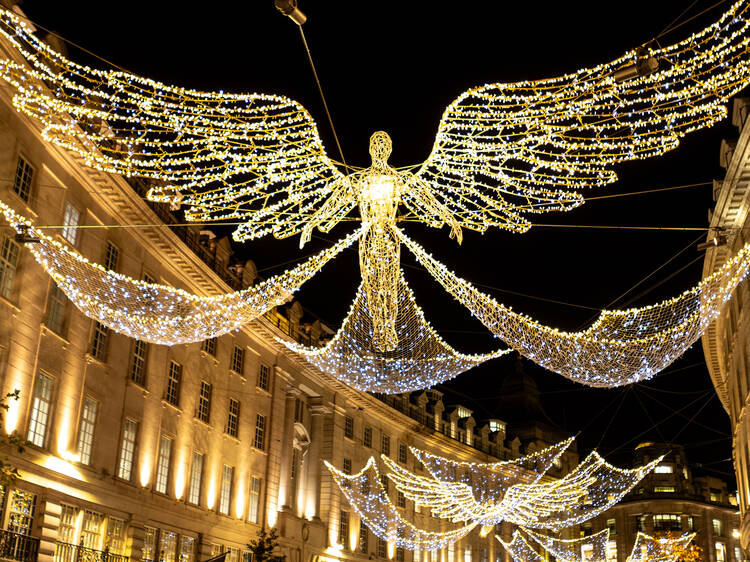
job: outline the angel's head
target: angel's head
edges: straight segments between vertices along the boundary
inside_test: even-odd
[[[374,163],[379,161],[385,163],[388,159],[392,150],[392,143],[391,139],[387,133],[383,131],[377,131],[371,135],[370,141],[369,152]]]

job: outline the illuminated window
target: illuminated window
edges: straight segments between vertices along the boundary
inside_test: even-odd
[[[63,227],[61,233],[62,237],[75,247],[78,237],[78,228],[80,220],[80,211],[70,203],[67,203],[65,209],[63,219]]]
[[[380,538],[378,538],[377,543],[377,556],[381,558],[386,558],[387,556],[387,545],[386,541]]]
[[[689,516],[687,517],[688,531],[690,532],[694,532],[695,530],[695,521],[693,516]]]
[[[367,527],[364,525],[360,524],[359,538],[358,547],[359,552],[363,554],[368,554],[368,549],[369,533]]]
[[[722,495],[720,490],[714,489],[710,489],[710,501],[713,502],[721,502],[722,500]]]
[[[109,270],[116,271],[119,263],[119,258],[120,252],[118,248],[112,243],[108,241],[106,244],[105,251],[104,267]]]
[[[343,546],[346,547],[348,543],[349,527],[349,512],[342,510],[340,513],[338,535],[338,543]]]
[[[227,434],[233,437],[238,437],[238,432],[240,405],[239,401],[234,399],[230,398],[228,408],[228,415],[226,429]]]
[[[133,344],[133,350],[132,354],[129,374],[132,381],[141,386],[145,386],[146,364],[148,348],[147,343],[136,339]]]
[[[366,447],[372,447],[372,428],[368,426],[365,426],[363,432],[363,445]]]
[[[490,420],[488,423],[490,432],[499,432],[497,431],[504,432],[505,430],[505,424],[497,420]]]
[[[615,535],[617,531],[616,528],[616,519],[610,518],[612,519],[607,519],[607,527],[609,531],[610,536]]]
[[[27,436],[27,440],[37,446],[41,447],[45,446],[46,437],[51,408],[52,386],[52,379],[39,372],[35,386]]]
[[[381,454],[385,455],[386,456],[390,456],[390,436],[386,435],[383,435],[381,439]]]
[[[210,415],[211,402],[212,386],[205,381],[201,381],[198,405],[196,415],[199,420],[205,423],[209,423]]]
[[[97,402],[86,396],[83,401],[79,425],[77,449],[78,449],[80,460],[83,464],[90,464],[94,437],[94,432],[98,406]]]
[[[165,400],[169,403],[175,406],[179,406],[179,400],[182,366],[174,361],[171,361],[169,367],[167,384],[165,396]]]
[[[681,531],[681,515],[677,514],[655,514],[653,517],[653,527],[654,531],[674,531],[678,532]]]
[[[713,534],[716,536],[722,536],[722,524],[721,520],[717,519],[713,519],[712,522]]]
[[[12,298],[13,281],[16,273],[19,251],[19,246],[10,238],[6,237],[3,241],[2,249],[0,252],[0,293],[7,299]]]
[[[268,366],[264,364],[260,364],[257,380],[257,387],[263,390],[268,391],[269,387],[269,372],[270,370]]]
[[[405,444],[401,443],[399,443],[398,448],[398,461],[401,463],[406,463],[407,461],[407,448]]]
[[[102,541],[103,529],[105,520],[103,514],[87,509],[88,510],[84,510],[81,532],[81,543],[86,548],[98,550],[102,549]]]
[[[255,477],[250,477],[249,502],[248,520],[253,523],[259,523],[260,505],[260,495],[261,483],[259,478]]]
[[[669,474],[673,473],[673,467],[670,465],[665,465],[661,464],[655,467],[654,473],[659,474]]]
[[[167,493],[168,486],[172,447],[172,440],[166,436],[162,435],[160,440],[157,463],[155,487],[156,491],[165,494]]]
[[[220,493],[219,512],[225,515],[229,515],[234,472],[234,467],[223,465],[222,477]]]
[[[217,338],[210,338],[203,341],[202,346],[202,351],[203,351],[213,356],[216,356],[217,342]]]
[[[193,452],[187,501],[194,505],[200,505],[202,478],[204,459],[204,455],[197,452]]]
[[[121,445],[117,476],[124,480],[131,481],[134,463],[134,456],[136,444],[137,430],[137,422],[126,418],[123,428],[122,440]]]
[[[256,414],[256,424],[254,442],[254,448],[261,450],[265,450],[265,439],[266,417],[260,414]]]
[[[593,544],[583,544],[581,547],[581,560],[588,561],[593,560]]]
[[[244,370],[245,350],[238,346],[235,346],[233,350],[232,360],[231,365],[231,370],[237,374],[244,375]]]
[[[726,547],[724,543],[717,541],[715,544],[716,562],[726,562]]]
[[[354,434],[354,425],[353,418],[349,416],[346,416],[344,426],[344,436],[349,439],[352,439]]]
[[[59,527],[58,528],[57,541],[68,544],[73,544],[77,543],[78,537],[77,539],[76,526],[79,508],[65,504],[61,504],[61,510]]]
[[[55,284],[53,283],[49,294],[46,327],[58,334],[62,334],[64,325],[65,315],[67,300],[65,293]]]
[[[655,486],[654,488],[654,492],[657,493],[671,493],[675,492],[675,487],[671,486]]]
[[[399,490],[397,492],[397,507],[405,508],[406,506],[406,499],[404,494]]]
[[[606,545],[606,562],[617,562],[618,558],[617,557],[617,541],[608,541]]]
[[[177,542],[177,536],[175,532],[161,529],[159,535],[160,535],[159,548],[159,562],[175,562]]]
[[[28,202],[30,198],[33,178],[34,170],[27,160],[21,156],[19,156],[16,169],[13,186],[14,193],[20,197],[24,202]]]
[[[151,562],[156,561],[157,537],[157,529],[149,526],[144,526],[144,541],[141,556],[141,560]]]
[[[94,321],[93,326],[92,337],[90,351],[91,356],[101,361],[105,361],[106,359],[108,335],[109,329],[103,324],[97,321]]]
[[[351,459],[347,458],[343,458],[343,470],[344,474],[351,475],[352,471],[352,463]]]
[[[109,551],[112,554],[123,556],[125,555],[126,545],[126,539],[125,532],[126,524],[124,520],[112,517],[108,517],[107,535]]]
[[[36,495],[17,489],[11,493],[9,506],[7,528],[8,531],[24,535],[29,535],[32,528],[35,509]]]
[[[180,562],[194,562],[195,558],[195,538],[193,537],[183,535],[181,538],[180,556],[179,557]]]

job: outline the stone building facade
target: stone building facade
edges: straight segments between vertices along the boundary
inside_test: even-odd
[[[743,548],[750,548],[750,420],[747,414],[750,397],[750,309],[750,288],[746,279],[740,285],[724,308],[720,317],[709,327],[702,340],[705,358],[717,394],[730,417],[732,433],[733,457],[739,494],[739,505],[742,516],[740,531]],[[750,240],[750,189],[750,127],[748,123],[750,100],[741,98],[734,101],[732,109],[732,122],[739,130],[738,138],[723,141],[720,153],[720,164],[727,169],[724,179],[714,183],[715,208],[709,213],[710,228],[703,271],[704,278],[714,272]]]
[[[666,455],[654,472],[644,478],[633,491],[614,507],[581,526],[581,534],[585,536],[609,528],[608,562],[624,562],[632,550],[638,531],[654,536],[665,535],[677,536],[687,532],[696,532],[694,543],[701,548],[705,562],[741,562],[746,559],[740,543],[740,517],[735,494],[729,492],[726,482],[714,477],[694,476],[683,447],[676,444],[652,443],[646,442],[637,446],[634,452],[633,466],[640,466],[662,455]]]
[[[113,332],[77,311],[7,227],[0,229],[0,393],[21,391],[5,414],[5,431],[16,432],[30,442],[24,454],[8,453],[21,478],[2,494],[0,506],[0,558],[66,562],[80,559],[196,561],[227,551],[229,562],[250,559],[245,546],[262,526],[278,528],[282,553],[292,562],[382,559],[419,560],[422,556],[392,548],[367,531],[339,493],[321,461],[355,472],[372,456],[384,453],[415,469],[408,445],[461,460],[486,462],[530,453],[548,443],[538,435],[524,441],[508,435],[503,420],[476,421],[466,407],[447,407],[436,391],[386,398],[355,391],[299,359],[275,340],[290,336],[306,343],[316,342],[324,331],[319,322],[305,323],[300,305],[293,303],[271,312],[237,332],[200,343],[170,347],[146,344]],[[214,295],[250,285],[257,275],[253,263],[232,264],[230,244],[197,227],[167,227],[176,221],[168,206],[144,201],[144,183],[91,170],[70,154],[42,140],[39,125],[13,110],[9,88],[0,88],[0,199],[39,225],[57,225],[54,236],[92,260],[131,277],[170,284],[200,295]],[[506,559],[497,540],[474,533],[452,548],[423,558],[432,562],[486,562]],[[438,529],[437,520],[394,497],[409,518],[424,528]],[[578,460],[572,450],[557,469],[560,473]],[[152,225],[140,228],[102,228],[102,225]],[[10,55],[8,47],[0,42],[0,58]],[[498,531],[509,539],[510,528]]]

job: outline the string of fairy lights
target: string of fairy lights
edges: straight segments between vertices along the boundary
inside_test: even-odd
[[[341,491],[366,525],[380,538],[410,550],[435,550],[459,539],[479,525],[484,536],[496,525],[505,522],[528,528],[556,531],[587,521],[613,506],[663,459],[659,458],[636,469],[622,469],[612,466],[594,451],[563,477],[540,482],[547,472],[518,469],[539,464],[549,469],[549,459],[556,459],[570,444],[570,439],[562,443],[534,455],[511,462],[487,463],[460,463],[468,481],[442,480],[433,476],[423,476],[410,471],[383,455],[381,459],[388,471],[387,477],[403,497],[426,510],[441,522],[441,531],[424,531],[407,522],[394,506],[381,482],[375,459],[371,458],[360,472],[350,475],[325,462]],[[492,479],[485,478],[488,471],[503,475]],[[497,481],[501,481],[502,491],[495,489]],[[476,469],[478,476],[473,478]]]

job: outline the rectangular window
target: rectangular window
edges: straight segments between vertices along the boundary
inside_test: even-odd
[[[0,293],[7,299],[12,298],[13,282],[16,273],[19,251],[19,245],[10,238],[6,237],[3,241],[2,251],[0,251]]]
[[[104,265],[105,269],[113,271],[117,271],[119,260],[120,251],[114,244],[108,241],[105,248],[105,254]]]
[[[669,474],[673,473],[673,467],[670,465],[664,465],[660,464],[655,467],[654,473],[657,474]]]
[[[338,538],[338,543],[346,548],[348,546],[349,524],[349,512],[342,510],[340,513],[339,523]]]
[[[405,508],[406,506],[406,499],[403,493],[399,490],[398,492],[397,490],[397,507]]]
[[[244,376],[244,370],[245,350],[238,346],[235,346],[233,350],[232,360],[231,365],[231,370],[236,373]]]
[[[175,532],[161,529],[160,534],[159,549],[160,547],[159,555],[159,562],[175,562],[176,549],[177,545],[177,536]]]
[[[14,178],[13,189],[14,193],[20,197],[24,202],[28,202],[30,198],[33,178],[34,170],[28,161],[20,155],[17,164],[16,173]]]
[[[264,415],[258,414],[256,416],[256,424],[254,442],[254,448],[261,450],[265,450],[265,436],[266,420]]]
[[[33,524],[35,509],[36,495],[15,488],[11,495],[11,500],[9,504],[9,510],[7,526],[7,530],[11,532],[26,535],[30,534]]]
[[[196,416],[199,420],[205,423],[209,423],[210,416],[212,385],[205,381],[201,381],[199,398]]]
[[[51,410],[52,384],[52,379],[39,372],[35,386],[27,436],[27,440],[39,447],[44,447]]]
[[[617,541],[607,541],[605,549],[606,562],[618,562],[617,551]]]
[[[363,524],[360,524],[359,538],[358,549],[360,553],[364,554],[368,554],[368,543],[369,535],[367,527]]]
[[[404,548],[401,547],[397,547],[396,552],[396,561],[399,562],[404,562],[405,556]],[[432,551],[433,554],[437,553],[435,552],[437,551]]]
[[[381,454],[382,454],[386,456],[390,456],[390,436],[386,435],[382,435],[381,442]]]
[[[62,334],[64,325],[65,315],[67,300],[65,293],[53,282],[50,292],[48,302],[47,319],[46,324],[49,329],[58,334]]]
[[[654,531],[681,531],[681,515],[677,514],[653,514],[653,525]]]
[[[654,488],[654,492],[657,493],[674,493],[675,491],[675,487],[669,486],[655,486]]]
[[[217,338],[213,337],[203,341],[202,346],[202,350],[212,356],[216,357],[217,343]]]
[[[136,339],[133,344],[133,349],[130,368],[130,377],[133,382],[141,386],[145,386],[146,364],[148,347],[147,343]]]
[[[162,434],[160,440],[157,463],[155,486],[156,491],[160,493],[166,494],[168,489],[169,475],[172,447],[172,440]]]
[[[141,560],[151,562],[156,561],[157,539],[157,529],[149,526],[144,526],[144,541],[141,556]]]
[[[109,330],[106,326],[97,321],[94,321],[91,344],[90,353],[93,357],[101,361],[105,361],[106,359],[108,334]]]
[[[61,233],[62,237],[75,247],[78,237],[78,228],[80,220],[80,213],[78,209],[70,203],[67,203],[65,209],[63,219],[63,227]]]
[[[77,542],[76,531],[76,524],[78,513],[78,508],[65,504],[61,504],[61,510],[59,527],[58,528],[57,541],[68,544],[74,544]]]
[[[365,428],[364,426],[363,437],[363,445],[366,447],[372,447],[372,428],[368,426],[366,426]]]
[[[259,478],[255,477],[250,477],[249,502],[248,520],[253,523],[259,523],[260,505],[260,495],[261,483]]]
[[[354,425],[353,418],[349,416],[345,416],[344,432],[344,436],[349,439],[353,439],[354,429]]]
[[[716,562],[726,562],[726,548],[723,542],[715,541]]]
[[[219,508],[219,512],[225,515],[229,515],[234,472],[234,467],[224,465],[223,467],[220,493]]]
[[[611,518],[613,519],[607,519],[607,527],[609,530],[609,535],[611,536],[616,534],[616,519]]]
[[[194,562],[195,558],[195,538],[193,537],[183,535],[181,538],[181,544],[180,551],[179,562]]]
[[[295,399],[295,404],[294,419],[295,423],[304,423],[305,401],[298,398]]]
[[[405,444],[401,443],[399,443],[398,450],[398,462],[406,464],[407,460],[407,448]]]
[[[377,545],[377,556],[380,558],[386,558],[387,556],[387,545],[386,541],[380,538],[378,538]]]
[[[257,387],[263,390],[268,391],[269,387],[269,382],[270,370],[268,366],[262,363],[259,368],[258,376]]]
[[[98,405],[96,401],[86,396],[83,401],[79,425],[77,449],[78,449],[80,460],[83,464],[90,464],[94,438],[94,434]]]
[[[713,534],[716,536],[722,536],[722,521],[718,519],[712,519]]]
[[[239,416],[240,410],[240,404],[238,400],[230,398],[228,408],[228,415],[226,429],[227,434],[233,437],[238,437]]]
[[[688,527],[688,531],[690,532],[694,532],[695,530],[695,521],[693,516],[688,516],[687,521]]]
[[[104,521],[104,516],[100,513],[89,510],[84,510],[81,532],[81,542],[85,548],[99,550],[101,549]]]
[[[195,451],[193,455],[190,476],[188,495],[187,499],[188,503],[195,505],[200,505],[202,481],[202,476],[204,460],[204,455]]]
[[[386,494],[388,493],[389,489],[389,480],[385,474],[381,474],[380,477],[380,482],[383,489]]]
[[[124,520],[112,517],[108,517],[107,533],[107,537],[109,541],[109,552],[116,555],[124,556],[126,548],[126,539],[125,532],[126,524]]]
[[[181,378],[182,366],[178,363],[172,360],[169,367],[167,384],[165,396],[165,400],[169,403],[175,406],[179,406],[179,399]]]
[[[130,481],[132,477],[137,433],[137,422],[126,418],[124,423],[117,476],[124,480]]]

